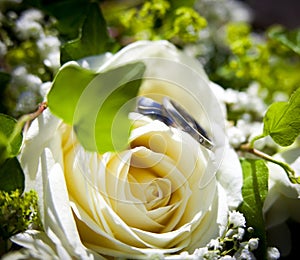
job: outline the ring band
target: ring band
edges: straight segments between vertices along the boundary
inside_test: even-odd
[[[211,150],[214,148],[214,145],[208,136],[206,132],[189,113],[180,106],[173,101],[166,97],[163,100],[163,104],[160,104],[149,98],[144,97],[140,97],[137,104],[137,112],[142,114],[159,120],[163,122],[169,126],[175,127],[190,134],[195,140],[205,147]]]
[[[177,127],[182,130],[188,133],[197,141],[202,145],[207,148],[211,150],[214,148],[214,144],[212,142],[208,137],[206,131],[197,123],[195,119],[190,116],[185,110],[173,101],[167,98],[163,98],[163,108],[168,117],[172,119],[174,123],[173,122],[173,126]]]
[[[167,125],[169,126],[173,124],[173,122],[170,118],[166,117],[163,113],[163,109],[162,105],[149,98],[145,97],[140,97],[137,104],[137,112],[140,112],[138,113],[154,118],[152,119],[157,119],[163,122]]]

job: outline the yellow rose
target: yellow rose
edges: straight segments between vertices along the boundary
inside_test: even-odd
[[[199,62],[178,51],[174,46],[165,41],[149,42],[142,41],[129,45],[114,56],[107,56],[98,70],[102,71],[131,61],[142,60],[147,67],[139,95],[147,96],[160,101],[162,97],[167,96],[186,108],[193,117],[205,128],[215,144],[215,148],[211,151],[200,144],[187,133],[167,125],[160,121],[133,114],[133,129],[130,136],[130,146],[125,150],[118,153],[110,152],[102,154],[86,151],[77,141],[71,127],[66,125],[48,110],[33,122],[28,132],[20,160],[26,176],[26,189],[34,189],[38,191],[44,232],[29,232],[15,237],[14,241],[30,249],[32,255],[50,255],[62,259],[95,259],[110,256],[130,258],[146,258],[153,254],[166,255],[183,251],[192,252],[222,234],[227,221],[228,211],[237,207],[241,201],[242,175],[239,160],[233,149],[229,147],[224,130],[224,112],[213,91],[221,91],[218,87],[209,82]],[[87,59],[87,65],[94,67]]]

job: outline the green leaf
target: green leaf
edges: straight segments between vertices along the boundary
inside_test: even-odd
[[[0,113],[0,164],[6,159],[8,158],[15,157],[19,152],[22,142],[22,135],[23,134],[19,133],[15,136],[11,136],[16,126],[17,121],[13,118],[7,115],[3,114]]]
[[[47,97],[48,101],[48,106],[54,114],[63,119],[67,124],[72,124],[75,110],[78,101],[84,90],[87,86],[97,74],[95,72],[85,69],[74,63],[73,63],[63,66],[58,72],[53,82],[53,85]]]
[[[78,38],[74,40],[68,42],[63,45],[61,49],[61,62],[64,63],[70,60],[77,60],[89,56],[100,54],[106,52],[108,49],[108,45],[111,41],[107,31],[106,23],[101,12],[99,5],[95,3],[90,3],[88,8],[86,17],[83,24],[81,31]]]
[[[24,189],[24,185],[25,177],[22,169],[17,158],[13,157],[8,159],[1,165],[0,166],[0,190],[8,192],[11,191],[18,189],[19,189],[22,193]]]
[[[274,39],[278,41],[285,46],[296,53],[300,55],[300,29],[290,30],[285,29],[281,27],[274,27],[268,34],[268,36],[272,39]]]
[[[300,134],[300,87],[293,94],[288,102],[277,102],[272,104],[268,109],[264,117],[264,126],[263,133],[266,137],[266,135],[270,135],[276,143],[282,146],[286,146],[291,145]]]
[[[254,227],[254,233],[251,237],[259,237],[259,246],[255,253],[258,259],[266,259],[266,248],[267,250],[266,239],[265,226],[262,209],[264,201],[268,191],[268,169],[263,160],[243,159],[242,158],[241,162],[243,173],[243,179],[244,181],[242,191],[243,201],[241,205],[238,210],[243,213],[246,219],[247,227]]]
[[[73,39],[79,36],[78,35],[84,19],[85,19],[90,0],[55,0],[51,1],[47,0],[25,0],[24,2],[30,6],[36,7],[42,10],[48,14],[55,17],[57,20],[57,27],[61,35],[65,36],[69,39]]]
[[[106,152],[124,149],[127,145],[130,128],[130,122],[128,118],[128,113],[134,110],[135,100],[145,68],[144,63],[138,62],[118,67],[101,73],[96,73],[82,68],[74,64],[63,67],[58,73],[55,79],[51,90],[48,96],[48,105],[51,111],[62,119],[67,123],[73,125],[77,137],[84,148],[90,151]]]

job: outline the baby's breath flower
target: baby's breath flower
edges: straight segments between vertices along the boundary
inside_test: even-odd
[[[275,260],[280,258],[280,254],[279,250],[275,247],[268,247],[267,250],[267,259],[270,260]]]
[[[208,243],[207,247],[208,245],[208,248],[215,250],[219,248],[220,244],[220,241],[217,239],[213,239]]]
[[[246,248],[242,249],[241,251],[237,251],[234,255],[235,260],[236,259],[249,260],[254,260],[256,259],[253,253]]]
[[[28,112],[28,113],[36,109],[36,104],[38,104],[39,98],[35,92],[29,91],[23,91],[18,98],[18,100],[15,108],[15,112],[17,113]]]
[[[236,260],[236,259],[229,255],[224,255],[226,256],[223,256],[219,259],[222,260]]]
[[[25,88],[25,89],[33,91],[38,91],[42,83],[41,79],[38,77],[32,74],[28,73],[27,69],[25,67],[21,66],[18,66],[12,73],[12,82],[11,84],[16,88],[20,88],[20,90]]]
[[[242,240],[244,236],[245,232],[245,229],[240,227],[238,227],[237,232],[237,238],[238,240]]]
[[[232,224],[233,227],[244,227],[246,226],[246,222],[244,217],[242,213],[235,211],[231,211],[229,214],[229,223]]]
[[[199,257],[201,260],[201,256],[203,259],[204,255],[206,255],[208,252],[208,248],[206,247],[202,247],[204,248],[199,248],[194,251],[193,255]]]
[[[258,238],[251,238],[249,241],[248,245],[250,250],[252,251],[258,248],[259,243]]]
[[[60,42],[58,38],[50,35],[51,36],[46,36],[42,37],[37,41],[37,45],[39,53],[43,60],[45,66],[49,67],[55,71],[56,70],[60,67]]]
[[[31,38],[39,38],[43,33],[43,29],[41,24],[39,23],[41,16],[40,17],[41,12],[39,11],[30,9],[23,12],[22,14],[16,22],[16,25],[15,30],[17,34],[17,35],[21,40],[25,40]]]
[[[237,127],[236,126],[232,126],[227,129],[227,133],[229,141],[232,147],[236,148],[240,147],[240,145],[246,141],[246,137],[243,131]]]

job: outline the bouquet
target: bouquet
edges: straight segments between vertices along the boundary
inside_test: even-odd
[[[0,131],[0,251],[3,259],[269,259],[293,257],[295,246],[294,234],[299,227],[300,217],[300,149],[299,145],[300,123],[300,79],[297,72],[300,67],[299,30],[289,30],[281,26],[272,26],[263,33],[257,33],[251,27],[251,13],[247,7],[236,1],[170,1],[162,0],[140,1],[56,1],[50,2],[25,0],[1,2],[0,56],[3,67],[0,77],[4,90],[1,98]]]

